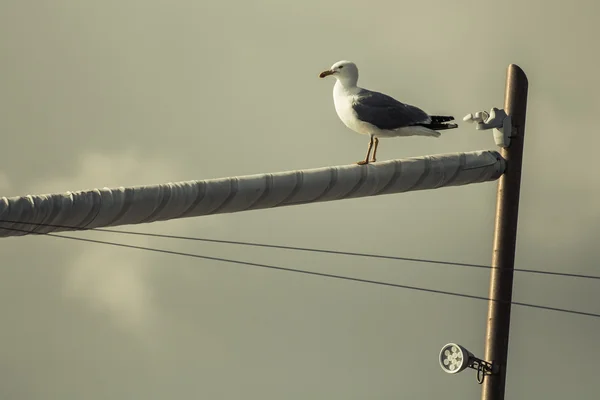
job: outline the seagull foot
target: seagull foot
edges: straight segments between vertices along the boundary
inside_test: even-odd
[[[363,161],[358,161],[357,164],[360,165],[365,165],[369,163],[369,161],[365,160],[361,160]]]

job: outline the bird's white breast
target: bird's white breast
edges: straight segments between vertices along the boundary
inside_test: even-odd
[[[334,104],[336,112],[341,121],[349,128],[360,134],[370,134],[374,127],[372,125],[359,120],[352,106],[352,102],[357,95],[360,89],[356,87],[350,89],[346,88],[338,81],[334,86],[333,91]]]

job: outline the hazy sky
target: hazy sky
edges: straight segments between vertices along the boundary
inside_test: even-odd
[[[530,82],[516,267],[600,275],[597,244],[600,233],[600,193],[597,154],[600,138],[596,122],[600,101],[598,1],[501,1],[276,1],[90,0],[0,1],[0,197],[219,177],[346,164],[362,159],[367,139],[346,129],[336,116],[332,101],[333,80],[319,80],[317,74],[342,58],[357,62],[361,73],[359,84],[424,108],[427,112],[461,116],[503,104],[506,67],[515,62],[527,72]],[[0,238],[0,398],[5,399],[362,399],[472,399],[481,396],[473,371],[453,376],[442,373],[436,358],[442,345],[454,340],[483,356],[487,302],[252,268],[47,237]],[[240,240],[489,264],[497,183],[486,184],[124,227],[139,231]],[[507,388],[507,399],[597,399],[600,319],[515,306],[513,310]],[[487,296],[489,271],[403,262],[258,249],[91,232],[74,235],[148,246]],[[514,300],[600,313],[600,281],[516,273]],[[491,134],[464,124],[438,138],[383,139],[378,159],[495,148]]]

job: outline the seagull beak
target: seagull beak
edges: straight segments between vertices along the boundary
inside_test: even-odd
[[[319,76],[320,78],[324,78],[335,73],[335,71],[331,70],[328,70],[321,72]]]

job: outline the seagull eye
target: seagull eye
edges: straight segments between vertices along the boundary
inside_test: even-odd
[[[337,68],[341,69],[345,66],[342,65]]]

